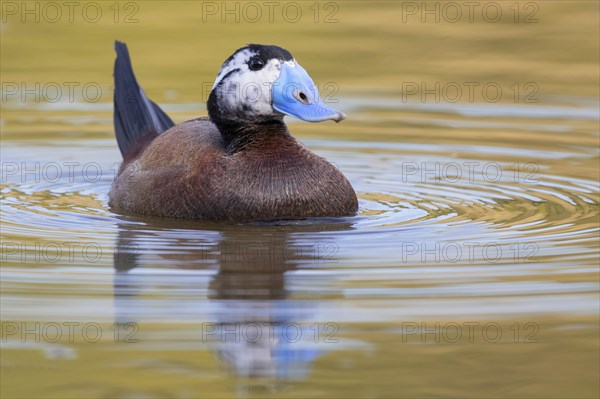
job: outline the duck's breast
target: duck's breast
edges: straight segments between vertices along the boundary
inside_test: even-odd
[[[289,219],[316,216],[340,216],[355,215],[357,208],[356,195],[352,187],[345,177],[336,167],[297,143],[275,151],[253,155],[249,154],[237,154],[227,158],[225,170],[225,184],[219,187],[217,194],[220,198],[220,202],[229,219],[240,220]]]

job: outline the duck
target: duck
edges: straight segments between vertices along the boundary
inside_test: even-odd
[[[112,211],[128,215],[236,223],[354,216],[358,210],[358,200],[352,185],[336,166],[314,153],[292,135],[284,122],[284,116],[292,116],[308,122],[342,121],[347,115],[327,106],[320,97],[315,83],[287,49],[273,45],[250,44],[236,50],[221,66],[206,102],[208,114],[176,125],[158,105],[148,98],[135,77],[127,45],[117,40],[114,47],[117,55],[114,67],[114,126],[118,146],[123,158],[109,193],[109,206]]]

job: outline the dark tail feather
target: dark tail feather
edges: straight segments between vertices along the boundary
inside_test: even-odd
[[[134,75],[126,43],[115,41],[115,50],[117,54],[114,70],[114,123],[117,140],[121,154],[126,157],[132,149],[139,151],[142,139],[147,141],[149,136],[152,138],[168,129],[174,125],[173,121],[153,102],[147,97],[139,85]]]

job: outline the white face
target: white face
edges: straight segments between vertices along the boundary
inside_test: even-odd
[[[281,69],[281,61],[275,58],[268,60],[261,69],[255,70],[250,69],[249,62],[259,53],[246,49],[235,54],[233,58],[223,65],[213,85],[221,111],[230,115],[240,115],[240,119],[254,118],[262,116],[270,117],[283,115],[272,108],[272,85],[278,79]],[[295,60],[285,62],[295,64]]]

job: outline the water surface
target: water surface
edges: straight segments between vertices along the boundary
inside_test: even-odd
[[[113,136],[110,94],[95,103],[81,99],[52,102],[9,97],[2,101],[2,280],[2,397],[432,397],[598,397],[598,216],[599,185],[597,61],[588,61],[598,42],[587,42],[598,22],[585,16],[598,10],[592,1],[539,7],[540,23],[527,26],[516,24],[400,24],[385,18],[394,4],[383,2],[377,12],[362,3],[341,2],[338,25],[228,25],[234,32],[218,41],[227,43],[227,52],[239,46],[235,36],[249,27],[259,28],[252,41],[271,41],[273,33],[291,29],[280,39],[301,59],[307,59],[310,74],[339,81],[334,105],[351,116],[341,124],[306,124],[290,120],[290,129],[311,149],[334,163],[350,180],[358,194],[361,210],[356,217],[232,225],[135,217],[112,212],[106,204],[110,186],[121,159]],[[21,25],[13,21],[3,25],[2,51],[14,57],[2,60],[3,82],[68,82],[65,70],[48,71],[44,63],[20,68],[28,53],[16,44],[36,50],[47,64],[68,62],[80,83],[97,74],[102,88],[110,81],[112,25]],[[151,38],[144,39],[141,30],[153,27],[155,38],[165,39],[161,53],[202,46],[181,42],[185,32],[203,33],[208,26],[222,32],[224,24],[186,25],[166,39],[160,15],[186,20],[185,14],[159,2],[140,10],[140,26],[118,27],[119,37],[128,39],[145,88],[179,122],[206,113],[200,97],[190,89],[212,79],[221,61],[209,62],[210,56],[185,55],[201,73],[163,58],[156,60]],[[407,95],[405,82],[468,81],[497,82],[507,91],[511,80],[538,84],[533,102],[520,99],[446,101]],[[558,39],[558,49],[532,51],[525,60],[548,73],[519,72],[517,56],[530,50],[521,42],[513,43],[504,67],[496,65],[515,35],[534,44],[551,45],[545,31],[570,32],[577,45]],[[488,53],[471,59],[470,69],[454,68],[464,61],[442,51],[410,58],[448,36],[455,50],[483,47]],[[319,44],[325,48],[339,42],[331,59],[322,60],[294,34],[312,34],[337,34]],[[57,41],[53,57],[43,52],[46,30],[58,35],[81,33],[73,42]],[[72,51],[89,36],[90,57],[103,60],[100,68]],[[380,80],[345,66],[348,59],[372,66]],[[378,14],[383,23],[370,25],[360,17],[366,12]],[[364,45],[372,45],[369,59],[350,52]],[[402,35],[414,40],[384,49]],[[30,42],[15,36],[31,26]],[[461,37],[478,28],[482,39]],[[372,33],[356,43],[358,28]],[[557,54],[571,48],[571,58],[565,61]],[[159,72],[181,67],[182,74]],[[198,39],[209,49],[217,45]]]

